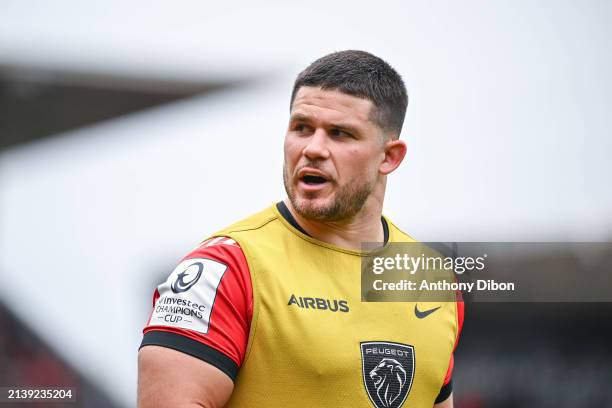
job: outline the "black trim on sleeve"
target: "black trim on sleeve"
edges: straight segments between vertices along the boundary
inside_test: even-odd
[[[452,382],[452,378],[446,385],[442,386],[442,387],[435,401],[435,403],[439,403],[443,402],[447,400],[451,394],[453,390]]]
[[[208,363],[216,367],[229,376],[232,381],[234,381],[238,372],[238,365],[230,358],[216,349],[187,337],[174,333],[162,331],[150,331],[144,334],[142,342],[139,348],[149,345],[153,345],[165,347],[179,351],[190,355]]]

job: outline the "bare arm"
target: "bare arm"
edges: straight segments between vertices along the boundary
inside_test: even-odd
[[[138,408],[174,407],[197,408],[220,408],[228,401],[233,390],[233,382],[227,375],[217,368],[201,360],[184,353],[168,348],[150,345],[140,348],[138,359]]]
[[[434,405],[434,408],[453,408],[453,397],[452,392],[449,397],[445,400],[444,401]]]

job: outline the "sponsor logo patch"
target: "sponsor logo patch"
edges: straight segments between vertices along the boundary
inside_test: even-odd
[[[288,306],[294,305],[300,308],[307,309],[315,309],[334,312],[340,311],[345,313],[349,311],[348,301],[344,300],[330,299],[319,298],[305,297],[296,297],[295,294],[291,294],[288,302]]]
[[[375,408],[398,408],[402,406],[408,396],[413,382],[415,362],[414,346],[398,343],[374,341],[360,343],[361,348],[363,381],[368,395]]]
[[[195,258],[182,261],[170,275],[166,281],[157,288],[160,295],[155,304],[149,325],[170,326],[193,330],[203,333],[208,333],[210,317],[215,300],[218,287],[224,274],[227,269],[227,265],[210,259],[202,258]]]
[[[422,319],[428,316],[438,310],[442,306],[440,306],[430,309],[422,311],[419,310],[416,304],[415,303],[414,311],[415,315],[417,318]]]

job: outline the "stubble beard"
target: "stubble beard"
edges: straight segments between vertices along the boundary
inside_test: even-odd
[[[318,205],[313,202],[317,193],[313,193],[311,197],[297,197],[292,180],[287,173],[287,169],[283,165],[283,176],[284,186],[292,206],[298,214],[307,219],[323,222],[330,222],[351,219],[361,211],[372,192],[374,187],[374,183],[367,180],[361,183],[349,183],[337,189],[332,200],[324,205]]]

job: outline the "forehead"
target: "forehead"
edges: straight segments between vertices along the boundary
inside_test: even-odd
[[[291,114],[295,115],[299,114],[321,120],[361,122],[370,122],[370,116],[373,106],[372,102],[366,99],[361,98],[349,95],[336,90],[324,90],[319,87],[302,86],[296,94],[291,109]]]

